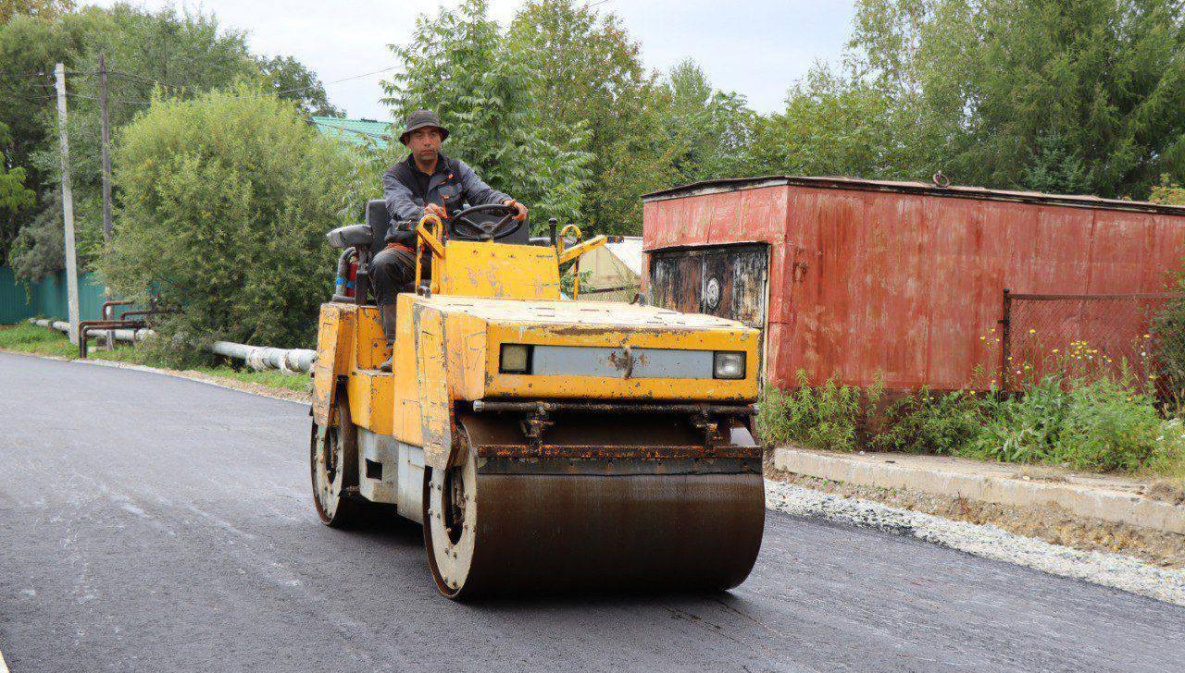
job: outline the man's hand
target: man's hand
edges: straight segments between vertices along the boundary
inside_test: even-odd
[[[442,220],[447,219],[447,214],[444,208],[438,204],[431,203],[424,207],[424,215],[434,215]]]
[[[513,207],[517,210],[517,214],[513,218],[514,220],[521,221],[526,219],[528,215],[528,209],[522,204],[512,199],[508,199],[503,202],[503,205]]]

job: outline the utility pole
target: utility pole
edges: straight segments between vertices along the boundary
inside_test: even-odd
[[[105,54],[99,53],[99,77],[101,121],[101,160],[102,182],[102,222],[105,245],[110,246],[113,234],[111,194],[111,166],[109,150],[110,140],[110,130],[108,100],[107,73]],[[109,350],[114,348],[113,330],[107,330],[106,345]],[[104,287],[105,300],[110,301],[112,297],[109,287]],[[106,314],[100,318],[107,319]]]
[[[69,336],[72,343],[78,345],[79,297],[74,228],[74,219],[69,159],[65,74],[64,65],[58,62],[55,69],[59,124],[59,137],[62,171],[62,186],[65,248],[68,298]]]
[[[105,54],[99,54],[99,77],[101,120],[101,151],[102,173],[102,218],[104,238],[105,242],[110,244],[112,237],[111,173],[112,173],[109,149],[110,141],[110,129],[108,100],[107,71]]]

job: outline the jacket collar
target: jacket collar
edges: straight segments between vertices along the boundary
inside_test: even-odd
[[[434,175],[448,172],[450,162],[446,155],[441,151],[438,155],[438,159],[435,170]],[[411,170],[416,173],[420,173],[420,170],[415,162],[414,155],[409,153],[407,157],[406,162]]]

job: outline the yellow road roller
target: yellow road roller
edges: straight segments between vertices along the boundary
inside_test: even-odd
[[[376,306],[367,305],[365,266],[376,245],[367,223],[333,230],[329,241],[357,261],[359,272],[353,297],[336,296],[320,310],[310,455],[314,501],[319,518],[330,527],[347,528],[369,510],[391,512],[421,524],[429,568],[439,590],[452,600],[495,594],[621,591],[726,590],[746,580],[758,554],[764,527],[762,456],[750,428],[758,389],[760,333],[737,322],[642,305],[572,300],[562,294],[560,268],[606,241],[600,236],[565,246],[562,235],[531,244],[509,242],[521,226],[507,211],[486,222],[460,211],[446,225],[431,215],[415,224],[417,259],[431,259],[397,303],[397,330],[390,373],[378,368],[391,355]]]

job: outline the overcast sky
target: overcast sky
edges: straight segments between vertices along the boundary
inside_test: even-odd
[[[814,60],[836,60],[847,38],[853,0],[730,0],[605,0],[598,5],[619,15],[633,38],[641,43],[644,62],[651,68],[664,70],[688,56],[701,64],[717,88],[745,94],[752,108],[765,113],[780,109],[789,85],[804,74]],[[173,6],[215,14],[224,26],[247,31],[253,52],[271,55],[293,55],[320,76],[332,102],[355,118],[388,119],[389,113],[379,100],[383,92],[379,83],[388,73],[340,82],[336,81],[397,65],[386,45],[408,42],[417,14],[436,13],[440,0],[252,0],[209,0],[195,1],[143,0],[137,3],[150,8]],[[490,0],[492,16],[504,25],[508,24],[522,0]],[[88,4],[111,6],[116,0],[98,0]],[[453,6],[456,0],[445,0],[444,5]]]

